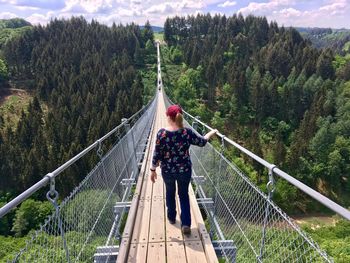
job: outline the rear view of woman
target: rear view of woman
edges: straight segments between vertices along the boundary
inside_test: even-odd
[[[189,235],[191,231],[191,219],[188,189],[192,172],[192,166],[189,153],[189,149],[190,145],[195,145],[203,147],[207,142],[218,130],[214,130],[208,133],[203,137],[197,135],[191,128],[184,128],[183,123],[182,108],[177,105],[172,105],[167,109],[166,114],[168,123],[168,127],[160,129],[157,134],[156,143],[153,156],[151,170],[151,179],[154,184],[157,177],[156,168],[160,163],[161,171],[166,188],[166,194],[167,216],[170,223],[173,224],[176,222],[176,211],[175,192],[176,188],[175,183],[177,183],[178,193],[180,199],[181,215],[181,225],[182,231],[185,235]]]

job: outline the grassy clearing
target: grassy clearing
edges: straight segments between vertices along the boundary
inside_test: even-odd
[[[162,33],[154,33],[154,36],[155,40],[163,41],[164,39],[164,34]]]
[[[0,103],[0,116],[2,116],[4,121],[4,127],[10,127],[13,129],[15,129],[21,116],[22,111],[26,112],[29,104],[32,99],[32,95],[29,93],[25,91],[18,91],[14,92],[9,93],[11,94],[1,96]]]

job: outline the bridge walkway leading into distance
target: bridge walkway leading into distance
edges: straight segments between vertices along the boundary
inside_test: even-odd
[[[276,180],[285,180],[304,193],[346,219],[350,221],[350,211],[342,207],[220,133],[216,134],[221,140],[221,147],[215,147],[208,142],[205,147],[191,147],[191,156],[193,167],[191,184],[189,189],[192,219],[192,233],[188,236],[182,235],[178,216],[175,225],[169,224],[166,218],[165,195],[163,182],[158,169],[158,178],[155,183],[151,183],[149,171],[156,135],[159,128],[165,126],[165,108],[172,103],[164,91],[161,74],[160,48],[157,42],[158,62],[158,73],[157,90],[154,97],[146,106],[105,135],[21,194],[0,208],[0,219],[22,202],[48,185],[47,199],[53,204],[53,213],[39,228],[29,236],[25,246],[14,256],[9,256],[8,262],[131,262],[298,262],[333,262],[331,258],[284,212],[273,201]],[[266,192],[261,191],[240,169],[235,163],[228,159],[225,153],[228,147],[235,147],[237,154],[244,155],[263,166],[269,178]],[[75,189],[66,197],[60,201],[55,181],[57,177],[76,170],[81,159],[91,160],[96,149],[97,163]],[[184,111],[185,125],[201,133],[213,129],[198,118]],[[104,143],[108,140],[113,140],[113,145],[110,150],[104,153]],[[179,213],[179,202],[177,198],[177,209]]]

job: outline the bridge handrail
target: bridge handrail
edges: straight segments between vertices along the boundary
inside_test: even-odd
[[[350,211],[347,209],[341,206],[325,196],[314,190],[300,181],[290,175],[277,167],[276,165],[270,163],[265,160],[242,146],[234,141],[230,139],[223,134],[218,131],[217,136],[223,140],[236,148],[248,156],[261,164],[274,174],[275,174],[284,179],[311,197],[327,207],[334,212],[340,215],[346,219],[350,221]],[[187,112],[183,110],[184,115],[188,117],[194,121],[200,124],[209,130],[214,130],[214,129],[194,116]],[[174,104],[166,94],[164,93],[166,99],[172,104]]]
[[[14,208],[27,199],[36,192],[40,189],[44,187],[53,179],[69,167],[88,153],[92,150],[101,145],[101,143],[107,139],[123,127],[128,123],[129,123],[139,115],[146,111],[154,101],[157,95],[153,95],[155,96],[149,101],[147,105],[134,114],[125,121],[124,121],[106,134],[102,137],[97,140],[92,144],[86,148],[52,172],[47,174],[38,182],[16,197],[2,207],[0,209],[0,218],[1,218],[11,211]]]

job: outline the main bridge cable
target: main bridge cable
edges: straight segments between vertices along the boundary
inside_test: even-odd
[[[123,122],[102,137],[97,140],[78,154],[52,172],[46,175],[38,182],[16,197],[2,207],[0,209],[0,219],[21,203],[27,199],[31,196],[36,192],[50,183],[52,179],[53,179],[60,174],[69,167],[88,153],[97,147],[100,147],[101,143],[107,139],[112,135],[125,126],[126,122]],[[147,105],[131,116],[128,120],[129,123],[135,118],[146,111],[152,104],[157,97],[157,90],[152,99],[148,103]]]
[[[218,131],[217,136],[220,137],[224,141],[228,143],[236,148],[248,156],[261,164],[274,174],[275,174],[284,179],[314,199],[327,207],[334,212],[340,215],[344,218],[350,221],[350,211],[336,203],[330,199],[316,191],[277,167],[277,166],[268,162],[262,158],[255,154],[250,151],[234,141],[230,139],[223,134]],[[200,124],[204,127],[210,131],[214,129],[194,116],[183,110],[184,115],[188,116],[193,121]],[[174,104],[166,95],[164,92],[164,97],[168,100],[170,104]]]

